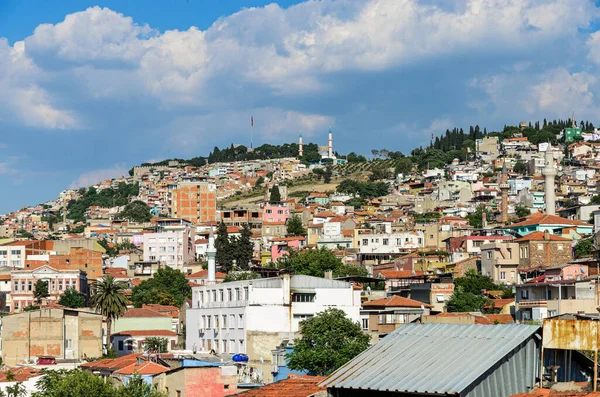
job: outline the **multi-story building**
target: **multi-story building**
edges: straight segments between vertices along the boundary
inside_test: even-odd
[[[481,273],[492,278],[494,283],[511,284],[519,283],[518,271],[517,268],[519,264],[519,244],[514,241],[492,241],[481,246]]]
[[[42,241],[30,240],[28,241],[17,241],[4,245],[0,246],[0,266],[8,266],[12,268],[25,268],[25,263],[28,259],[43,260],[48,260],[48,251],[49,245],[53,241]]]
[[[144,262],[159,262],[176,269],[182,270],[186,264],[195,261],[195,246],[193,238],[193,233],[191,227],[185,227],[183,231],[179,231],[143,234],[144,255]]]
[[[401,253],[424,247],[424,236],[422,232],[403,232],[401,233],[367,234],[360,234],[358,241],[361,254],[384,254]]]
[[[572,260],[572,250],[571,246],[572,240],[551,234],[547,231],[543,232],[540,231],[531,233],[514,241],[519,244],[519,271],[524,272],[529,272],[563,264],[568,263]]]
[[[332,307],[343,310],[352,321],[359,322],[361,305],[360,290],[355,289],[351,283],[302,275],[285,275],[281,277],[249,280],[194,287],[192,295],[192,307],[186,311],[186,349],[197,351],[215,351],[219,353],[247,353],[251,364],[262,368],[267,378],[271,368],[271,350],[281,344],[284,340],[292,341],[298,331],[300,321],[312,317],[317,313]]]
[[[13,285],[11,294],[12,302],[12,306],[11,310],[18,311],[28,306],[36,305],[34,294],[36,281],[43,280],[48,284],[48,290],[49,294],[48,301],[52,301],[57,302],[66,289],[73,288],[85,297],[89,297],[89,288],[86,273],[82,270],[65,267],[58,268],[54,268],[48,265],[43,265],[39,266],[31,265],[30,268],[15,270],[11,272],[12,285]]]
[[[53,267],[70,267],[73,269],[78,269],[86,272],[88,279],[96,279],[102,277],[103,258],[101,252],[78,247],[70,247],[70,253],[65,255],[49,255],[49,264]]]
[[[172,216],[185,219],[195,224],[205,222],[213,222],[217,220],[216,209],[216,200],[217,194],[216,185],[207,182],[183,181],[178,183],[176,188],[172,190],[172,197],[171,208]]]

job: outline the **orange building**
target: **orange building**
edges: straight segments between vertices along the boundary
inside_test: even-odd
[[[183,218],[195,224],[206,222],[212,222],[216,221],[216,185],[206,182],[185,182],[178,183],[178,187],[172,191],[172,216],[176,218]]]
[[[70,253],[66,255],[49,255],[49,265],[52,267],[69,268],[74,270],[77,269],[86,272],[88,279],[97,279],[103,275],[102,268],[103,262],[102,257],[102,253],[98,251],[94,251],[79,247],[70,247]]]

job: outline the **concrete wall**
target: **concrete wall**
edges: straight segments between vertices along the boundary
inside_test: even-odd
[[[231,395],[237,393],[237,378],[235,370],[233,372],[228,365],[223,367],[199,367],[197,368],[189,367],[169,372],[159,377],[153,378],[153,384],[160,390],[166,392],[169,397],[219,397]]]
[[[2,357],[6,365],[13,366],[26,360],[41,356],[51,356],[59,358],[99,357],[102,353],[102,345],[101,341],[102,335],[102,315],[57,309],[42,309],[35,311],[27,312],[4,317],[2,321]],[[66,349],[68,339],[71,345],[70,349]]]

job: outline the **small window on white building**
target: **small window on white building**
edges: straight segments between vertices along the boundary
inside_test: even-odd
[[[389,239],[387,238],[383,238],[382,240],[382,244],[385,246],[389,245]]]
[[[500,274],[500,279],[502,280],[506,280],[506,273],[505,271],[501,271]]]

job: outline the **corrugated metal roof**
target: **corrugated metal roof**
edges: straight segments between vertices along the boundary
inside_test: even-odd
[[[526,325],[468,325],[446,324],[409,324],[401,327],[336,371],[321,384],[333,388],[345,388],[414,393],[447,394],[459,394],[475,381],[490,368],[525,341],[532,337],[541,327]]]

